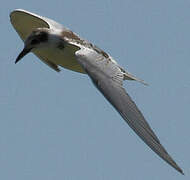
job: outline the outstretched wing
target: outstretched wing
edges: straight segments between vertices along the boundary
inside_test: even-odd
[[[146,144],[156,153],[169,164],[175,168],[178,171],[183,174],[183,172],[179,166],[175,162],[160,143],[160,141],[152,130],[135,104],[126,92],[122,86],[122,81],[123,83],[124,76],[119,67],[112,61],[110,59],[103,56],[92,50],[88,49],[82,49],[76,52],[76,57],[78,61],[90,77],[95,85],[109,102],[113,105],[123,118],[128,124]]]
[[[30,35],[33,30],[37,28],[46,28],[53,29],[56,31],[64,31],[68,35],[72,35],[77,37],[77,35],[66,28],[62,25],[53,20],[50,19],[30,12],[25,10],[19,9],[17,9],[10,13],[10,20],[13,26],[23,41],[25,41],[28,35]],[[46,64],[53,69],[58,72],[60,71],[58,65],[62,65],[61,66],[71,70],[79,72],[84,73],[83,69],[81,67],[75,60],[73,61],[67,61],[69,60],[64,61],[63,56],[64,56],[63,52],[58,49],[48,49],[50,50],[42,49],[40,50],[36,49],[33,53]],[[61,62],[61,64],[56,64],[52,62]]]

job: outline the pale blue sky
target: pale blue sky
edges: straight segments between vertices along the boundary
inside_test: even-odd
[[[189,77],[190,71],[190,1],[184,0],[162,0],[158,1],[146,0],[83,0],[79,1],[67,0],[40,1],[36,0],[29,1],[23,0],[2,0],[0,8],[1,40],[0,73],[0,111],[1,115],[0,126],[0,179],[5,180],[61,180],[138,180],[142,179],[151,180],[170,179],[174,180],[185,179],[190,179],[190,120],[189,116],[190,110],[190,81]],[[63,69],[60,74],[55,72],[45,65],[36,57],[32,54],[27,55],[19,64],[14,64],[15,59],[23,47],[23,43],[11,25],[9,19],[9,13],[16,8],[21,8],[53,19],[72,29],[84,38],[94,43],[112,55],[125,69],[148,82],[150,86],[146,87],[136,82],[125,82],[125,88],[137,104],[167,150],[186,173],[184,177],[167,164],[146,146],[128,126],[114,109],[94,87],[87,76]]]

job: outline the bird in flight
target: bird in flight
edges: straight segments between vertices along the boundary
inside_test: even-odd
[[[146,84],[144,81],[132,75],[123,68],[107,53],[101,49],[85,40],[81,38],[75,33],[55,21],[21,9],[17,9],[10,13],[10,20],[13,26],[21,38],[24,42],[24,48],[16,59],[15,63],[21,60],[27,53],[32,52],[51,68],[58,72],[60,71],[60,66],[77,72],[88,74],[96,88],[102,93],[105,98],[109,101],[122,117],[141,139],[159,156],[174,168],[182,174],[184,174],[182,170],[167,152],[145,119],[143,115],[132,100],[123,87],[123,80],[134,80]]]

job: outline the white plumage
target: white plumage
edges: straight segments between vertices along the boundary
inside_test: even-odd
[[[23,50],[17,58],[16,62],[20,60],[26,54],[31,51],[36,55],[44,62],[56,71],[60,71],[59,66],[82,73],[87,73],[90,77],[94,84],[104,96],[115,108],[129,125],[146,144],[164,160],[178,171],[183,174],[182,170],[175,162],[161,144],[159,140],[146,121],[142,114],[121,85],[123,85],[123,80],[135,80],[143,83],[145,82],[137,78],[120,67],[114,59],[108,54],[96,46],[81,38],[76,34],[64,27],[60,24],[52,20],[35,14],[24,10],[15,10],[10,15],[11,22],[21,38],[25,43],[25,46]],[[36,42],[32,42],[32,40],[36,40]]]

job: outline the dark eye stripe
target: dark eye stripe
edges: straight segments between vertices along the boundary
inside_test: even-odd
[[[38,37],[40,41],[41,42],[42,42],[46,41],[48,37],[47,33],[43,32],[41,32]]]
[[[32,45],[38,44],[39,42],[39,40],[35,39],[34,38],[31,42]]]

